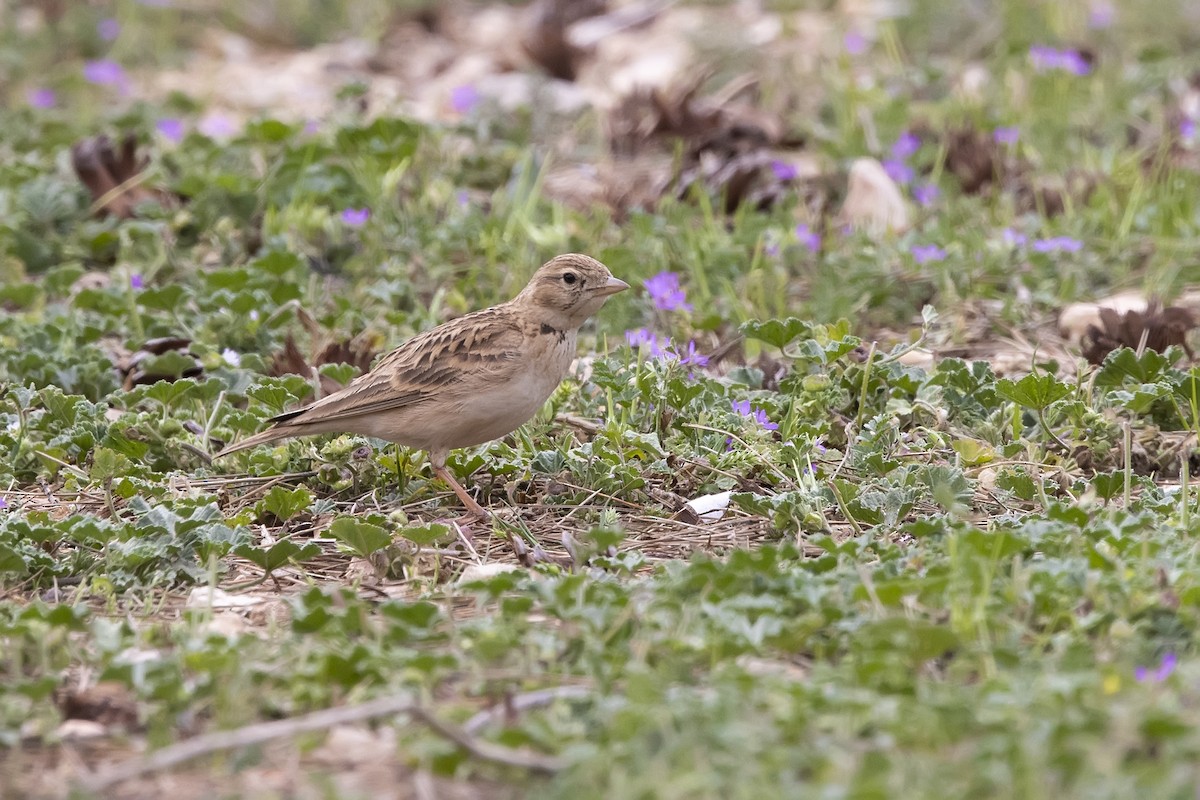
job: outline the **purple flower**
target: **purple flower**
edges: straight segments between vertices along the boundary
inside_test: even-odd
[[[113,17],[101,19],[97,24],[97,32],[101,39],[108,41],[113,41],[119,36],[121,29],[120,23]]]
[[[203,117],[196,126],[199,132],[212,139],[221,138],[233,135],[237,132],[237,127],[233,120],[226,115],[219,112],[211,112]]]
[[[130,287],[134,290],[142,290],[144,287],[144,280],[141,274],[136,274],[136,273],[130,276]]]
[[[471,112],[478,104],[480,100],[480,95],[477,89],[473,85],[468,84],[455,87],[451,90],[450,103],[452,110],[459,114],[465,115]]]
[[[1091,5],[1089,12],[1088,23],[1090,28],[1097,29],[1104,29],[1109,27],[1114,23],[1116,15],[1116,11],[1112,3],[1107,0],[1096,0]]]
[[[867,50],[868,44],[864,36],[859,32],[855,30],[850,30],[844,34],[844,46],[848,54],[855,56],[860,55]]]
[[[781,251],[781,248],[779,242],[773,240],[769,240],[765,242],[763,250],[766,255],[772,258],[778,257]]]
[[[1189,117],[1184,117],[1179,124],[1179,134],[1182,139],[1187,140],[1191,140],[1195,138],[1197,130],[1197,122]]]
[[[320,121],[313,118],[307,119],[303,128],[303,133],[307,135],[314,135],[320,131]]]
[[[883,162],[884,169],[888,176],[894,181],[899,184],[906,184],[912,181],[914,177],[914,173],[911,167],[901,161],[893,159],[888,159]]]
[[[32,107],[42,109],[48,109],[57,106],[57,98],[56,94],[53,90],[46,88],[36,88],[28,91],[26,97],[28,104]]]
[[[1023,247],[1027,242],[1027,236],[1011,228],[1005,228],[1001,234],[1001,239],[1007,246],[1014,247]]]
[[[707,356],[697,352],[696,345],[694,340],[689,340],[686,351],[682,351],[677,348],[672,348],[667,354],[676,358],[681,364],[700,367],[707,365],[709,360]]]
[[[1088,62],[1077,50],[1060,50],[1044,45],[1033,45],[1029,51],[1029,55],[1035,69],[1040,72],[1055,70],[1065,71],[1078,76],[1086,75],[1091,72],[1091,66]]]
[[[913,187],[912,194],[917,203],[924,207],[930,206],[937,200],[940,195],[940,190],[936,185],[930,184],[921,184]]]
[[[811,252],[815,253],[820,250],[822,243],[822,239],[819,233],[812,231],[809,225],[805,224],[799,224],[795,229],[795,233],[797,241]]]
[[[1083,243],[1079,240],[1069,237],[1063,236],[1035,240],[1032,244],[1032,249],[1038,253],[1047,253],[1062,252],[1073,253],[1078,252],[1083,248]]]
[[[1174,671],[1177,665],[1177,656],[1173,651],[1169,651],[1163,655],[1157,668],[1151,674],[1147,667],[1141,666],[1136,667],[1134,671],[1135,679],[1139,682],[1145,682],[1148,678],[1153,682],[1160,683],[1165,681]]]
[[[347,208],[342,211],[341,218],[344,224],[351,227],[361,227],[369,220],[371,213],[369,208]]]
[[[911,253],[914,260],[917,264],[922,264],[945,260],[947,253],[937,245],[931,244],[929,245],[916,245],[911,248]]]
[[[660,358],[666,355],[667,351],[664,345],[669,345],[669,340],[660,340],[657,335],[645,328],[626,330],[625,337],[628,345],[632,348],[639,348],[644,345],[648,345],[649,353],[653,358]]]
[[[171,142],[178,144],[184,138],[185,132],[185,128],[183,122],[176,118],[160,118],[156,123],[156,129],[158,133]]]
[[[906,131],[900,135],[891,148],[891,155],[898,160],[906,160],[920,149],[921,142],[920,138],[911,132]]]
[[[1062,62],[1062,69],[1077,76],[1084,76],[1089,74],[1092,70],[1091,64],[1088,61],[1082,54],[1074,50],[1067,50],[1062,52],[1061,56]]]
[[[93,84],[116,87],[123,93],[128,91],[128,78],[122,66],[114,61],[106,59],[86,62],[83,69],[83,75],[85,79]]]
[[[470,193],[465,189],[459,189],[455,195],[455,201],[460,209],[467,209],[470,204]]]
[[[760,408],[754,409],[748,400],[732,401],[732,410],[742,416],[751,418],[763,428],[769,431],[778,430],[779,424],[771,422],[765,411]]]
[[[1035,69],[1039,71],[1043,71],[1056,68],[1060,62],[1060,54],[1058,50],[1045,45],[1032,45],[1029,50],[1029,57]]]
[[[993,132],[993,139],[997,144],[1008,145],[1014,145],[1018,143],[1019,139],[1019,129],[1015,126],[1011,127],[998,127]]]
[[[762,427],[767,430],[772,431],[779,429],[779,425],[770,421],[765,411],[761,408],[756,410],[753,415],[753,419]]]
[[[798,170],[792,164],[779,160],[773,160],[770,166],[775,176],[778,180],[786,182],[795,180],[798,176]]]
[[[6,499],[2,496],[0,496],[0,509],[8,508],[7,507],[8,505]]]
[[[644,285],[657,309],[667,311],[679,310],[688,311],[694,310],[692,305],[686,302],[686,295],[680,284],[678,275],[673,272],[664,271],[645,281]]]

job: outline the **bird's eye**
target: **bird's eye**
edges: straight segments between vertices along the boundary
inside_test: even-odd
[[[578,281],[578,277],[575,273],[571,272],[566,272],[562,277],[563,282],[568,285],[573,285]]]

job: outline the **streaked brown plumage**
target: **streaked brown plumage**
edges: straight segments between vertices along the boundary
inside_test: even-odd
[[[599,310],[609,296],[629,287],[597,260],[581,254],[565,254],[546,262],[513,300],[450,321],[418,335],[384,356],[373,368],[345,388],[307,406],[272,418],[273,426],[218,453],[218,457],[286,437],[339,432],[372,436],[427,451],[436,474],[446,481],[473,514],[486,517],[486,513],[444,468],[449,449],[473,446],[507,435],[535,415],[564,377],[575,355],[577,334],[581,325]]]

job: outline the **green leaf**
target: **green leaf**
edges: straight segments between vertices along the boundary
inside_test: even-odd
[[[282,413],[288,405],[296,400],[296,396],[281,386],[269,384],[259,384],[249,388],[246,392],[247,396],[265,406],[274,414]]]
[[[27,565],[25,560],[19,552],[5,543],[0,542],[0,572],[14,572],[24,574],[27,570]]]
[[[1095,386],[1106,388],[1123,386],[1129,379],[1139,384],[1152,383],[1163,377],[1171,362],[1163,354],[1151,349],[1146,349],[1140,357],[1132,350],[1126,347],[1110,352],[1105,358],[1102,366],[1095,376]]]
[[[283,277],[293,270],[302,270],[305,264],[299,255],[285,250],[273,250],[259,257],[250,263],[251,269],[263,271],[277,277]]]
[[[806,336],[810,334],[812,327],[810,322],[792,317],[783,320],[773,319],[764,322],[755,320],[747,321],[740,326],[739,330],[746,338],[762,341],[777,348],[781,349],[800,336]]]
[[[165,407],[169,408],[176,402],[191,393],[197,385],[195,379],[187,378],[174,381],[161,380],[150,386],[144,388],[144,396],[159,403]]]
[[[1098,473],[1092,477],[1092,486],[1099,497],[1107,501],[1123,491],[1125,486],[1125,475],[1123,471],[1113,471],[1105,473]]]
[[[165,311],[174,311],[179,308],[181,300],[188,291],[182,284],[172,283],[162,287],[158,287],[141,291],[137,296],[137,302],[141,307]]]
[[[198,365],[195,359],[176,350],[170,350],[162,354],[151,357],[142,362],[142,369],[147,376],[157,376],[173,378],[180,378],[189,372],[198,371]]]
[[[93,454],[93,461],[90,473],[92,479],[103,482],[128,473],[132,465],[127,457],[111,449],[104,447],[97,447]]]
[[[302,563],[321,555],[321,549],[318,545],[310,543],[300,546],[290,540],[284,539],[277,542],[267,549],[246,545],[239,546],[232,552],[237,556],[247,559],[269,573],[282,566],[289,563]]]
[[[1031,374],[1015,382],[1009,379],[1001,379],[996,382],[996,393],[1002,397],[1025,407],[1040,411],[1072,393],[1072,387],[1057,380],[1054,376],[1049,374],[1035,375]]]
[[[344,516],[335,520],[329,528],[329,534],[357,555],[365,558],[391,544],[392,536],[387,530],[380,526],[364,522],[354,517]]]
[[[282,521],[286,521],[309,508],[313,501],[313,495],[306,487],[300,486],[292,491],[283,486],[276,486],[271,489],[263,499],[262,508]]]
[[[428,546],[446,537],[450,530],[449,525],[433,523],[425,526],[403,528],[398,532],[402,537],[420,546]],[[390,542],[390,536],[387,541]]]

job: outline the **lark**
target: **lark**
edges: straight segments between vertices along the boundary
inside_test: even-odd
[[[435,475],[449,485],[471,514],[485,520],[489,515],[446,469],[447,452],[502,438],[533,417],[566,375],[575,356],[578,330],[613,295],[628,288],[628,284],[614,277],[604,264],[584,254],[561,254],[540,267],[523,290],[510,301],[454,319],[410,339],[380,359],[372,369],[342,389],[311,404],[271,418],[272,427],[220,451],[215,458],[288,437],[333,433],[360,434],[427,451]]]

